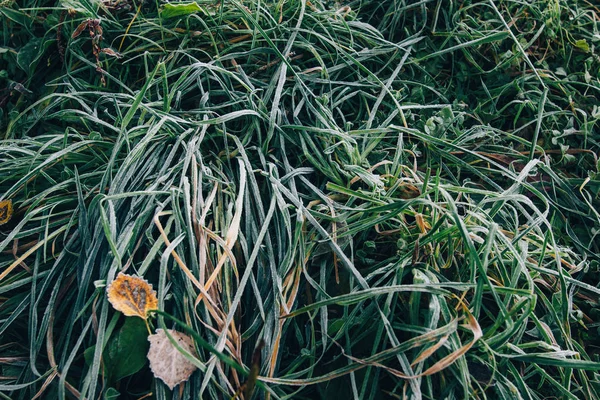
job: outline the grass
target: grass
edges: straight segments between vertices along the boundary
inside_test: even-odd
[[[0,230],[0,397],[9,399],[56,398],[232,398],[247,379],[256,347],[262,342],[259,378],[252,398],[381,398],[600,399],[600,285],[600,163],[600,95],[600,9],[587,0],[355,1],[197,1],[198,7],[164,2],[7,0],[0,4],[0,200],[11,199],[16,212]],[[172,393],[147,367],[115,383],[104,370],[103,349],[125,319],[107,303],[106,287],[121,270],[154,283],[161,311],[152,326],[174,328],[195,335],[200,370]],[[72,33],[90,18],[99,18],[102,31],[85,25],[75,39]]]

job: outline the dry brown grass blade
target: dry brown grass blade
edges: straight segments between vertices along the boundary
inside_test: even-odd
[[[192,221],[194,222],[199,249],[199,264],[200,282],[203,286],[205,283],[205,277],[207,273],[207,265],[209,260],[208,255],[208,242],[207,237],[208,233],[205,221],[216,195],[218,187],[218,183],[215,182],[209,195],[202,207],[200,218],[196,218],[195,213],[196,207],[195,207],[197,195],[194,195],[194,198],[192,208]],[[194,183],[193,185],[194,191],[197,191],[197,179],[194,179]]]
[[[243,208],[243,201],[245,194],[247,177],[244,163],[240,159],[239,163],[240,173],[240,181],[238,195],[235,204],[235,212],[225,238],[225,246],[230,252],[236,242],[239,235],[240,225]],[[221,255],[221,256],[215,269],[207,280],[204,286],[204,292],[208,291],[212,284],[216,279],[221,269],[229,256],[225,253]],[[198,305],[205,293],[201,292],[196,300],[196,306]],[[231,264],[235,269],[235,262]],[[234,262],[235,258],[231,261]]]
[[[291,292],[287,298],[287,303],[284,305],[286,309],[281,309],[281,314],[288,313],[292,308],[297,296],[301,279],[300,279],[302,270],[301,266],[297,266],[294,271],[290,271],[283,284],[284,292],[284,296],[287,296],[289,291],[291,290]],[[274,341],[272,347],[272,351],[269,363],[268,377],[273,377],[275,370],[281,345],[281,338],[283,326],[286,321],[285,319],[280,319],[278,325]],[[266,393],[266,399],[270,400],[270,393]]]
[[[175,250],[172,250],[171,254],[181,269],[188,278],[205,297],[207,300],[206,306],[209,313],[218,323],[223,324],[223,316],[217,311],[219,308],[215,301],[211,297],[204,289],[204,287],[187,267]],[[170,212],[158,212],[154,218],[154,222],[158,229],[167,247],[169,247],[171,244],[159,219],[161,216],[170,215]],[[202,319],[197,315],[198,320]]]
[[[471,349],[476,342],[484,335],[479,324],[470,312],[465,307],[465,311],[467,314],[468,326],[474,336],[470,342],[445,357],[423,372],[420,376],[425,376],[432,375],[446,368]]]
[[[44,239],[38,242],[10,265],[0,274],[0,281],[2,280],[11,272],[16,268],[37,250],[41,247],[47,244],[52,239],[60,234],[66,230],[67,230],[67,226],[63,226],[50,234]]]
[[[448,339],[448,335],[445,335],[435,344],[424,351],[411,363],[411,367],[412,367],[428,358],[433,354],[441,347],[446,343]]]
[[[423,372],[415,375],[408,375],[396,369],[384,365],[378,362],[371,362],[347,355],[344,351],[345,356],[359,364],[368,365],[380,368],[399,378],[407,380],[415,379],[436,374],[451,365],[462,356],[468,352],[473,346],[483,335],[482,331],[477,321],[463,304],[464,311],[467,315],[468,325],[469,330],[473,333],[473,338],[470,342],[449,354],[440,360]],[[435,353],[447,340],[448,336],[446,334],[435,344],[420,355],[411,365],[413,365],[423,361]]]

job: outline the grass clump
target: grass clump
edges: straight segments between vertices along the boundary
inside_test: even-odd
[[[11,199],[15,214],[0,229],[0,396],[7,398],[232,398],[427,398],[598,398],[599,192],[599,10],[588,1],[353,1],[343,4],[321,1],[236,1],[191,3],[21,0],[1,3],[0,86],[0,200]],[[156,289],[160,311],[153,327],[183,330],[195,337],[200,371],[173,392],[153,378],[147,366],[119,380],[106,371],[105,352],[125,320],[107,304],[106,287],[120,271],[145,277]],[[257,367],[259,371],[253,396],[245,383]]]

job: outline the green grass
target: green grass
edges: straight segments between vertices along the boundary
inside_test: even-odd
[[[255,347],[263,340],[259,378],[252,398],[600,399],[600,162],[600,9],[589,0],[353,1],[196,1],[202,10],[186,15],[188,8],[165,8],[162,1],[4,0],[0,6],[0,200],[11,199],[16,213],[0,230],[0,399],[123,398],[231,398],[248,377]],[[196,338],[199,371],[172,393],[147,367],[117,382],[104,371],[103,349],[125,320],[107,301],[106,287],[120,271],[145,277],[157,291],[161,312],[150,324],[186,331]],[[88,29],[72,39],[73,31],[89,18],[101,18],[102,37],[95,50]],[[103,47],[120,53],[121,58],[98,52]]]

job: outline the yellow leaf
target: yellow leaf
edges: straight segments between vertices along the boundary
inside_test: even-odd
[[[148,311],[154,310],[158,310],[158,301],[155,292],[147,281],[139,277],[120,273],[117,277],[107,288],[108,299],[115,309],[127,316],[137,316],[146,320]]]
[[[3,225],[10,221],[12,217],[13,213],[13,209],[12,200],[9,199],[7,200],[0,201],[0,225]]]

